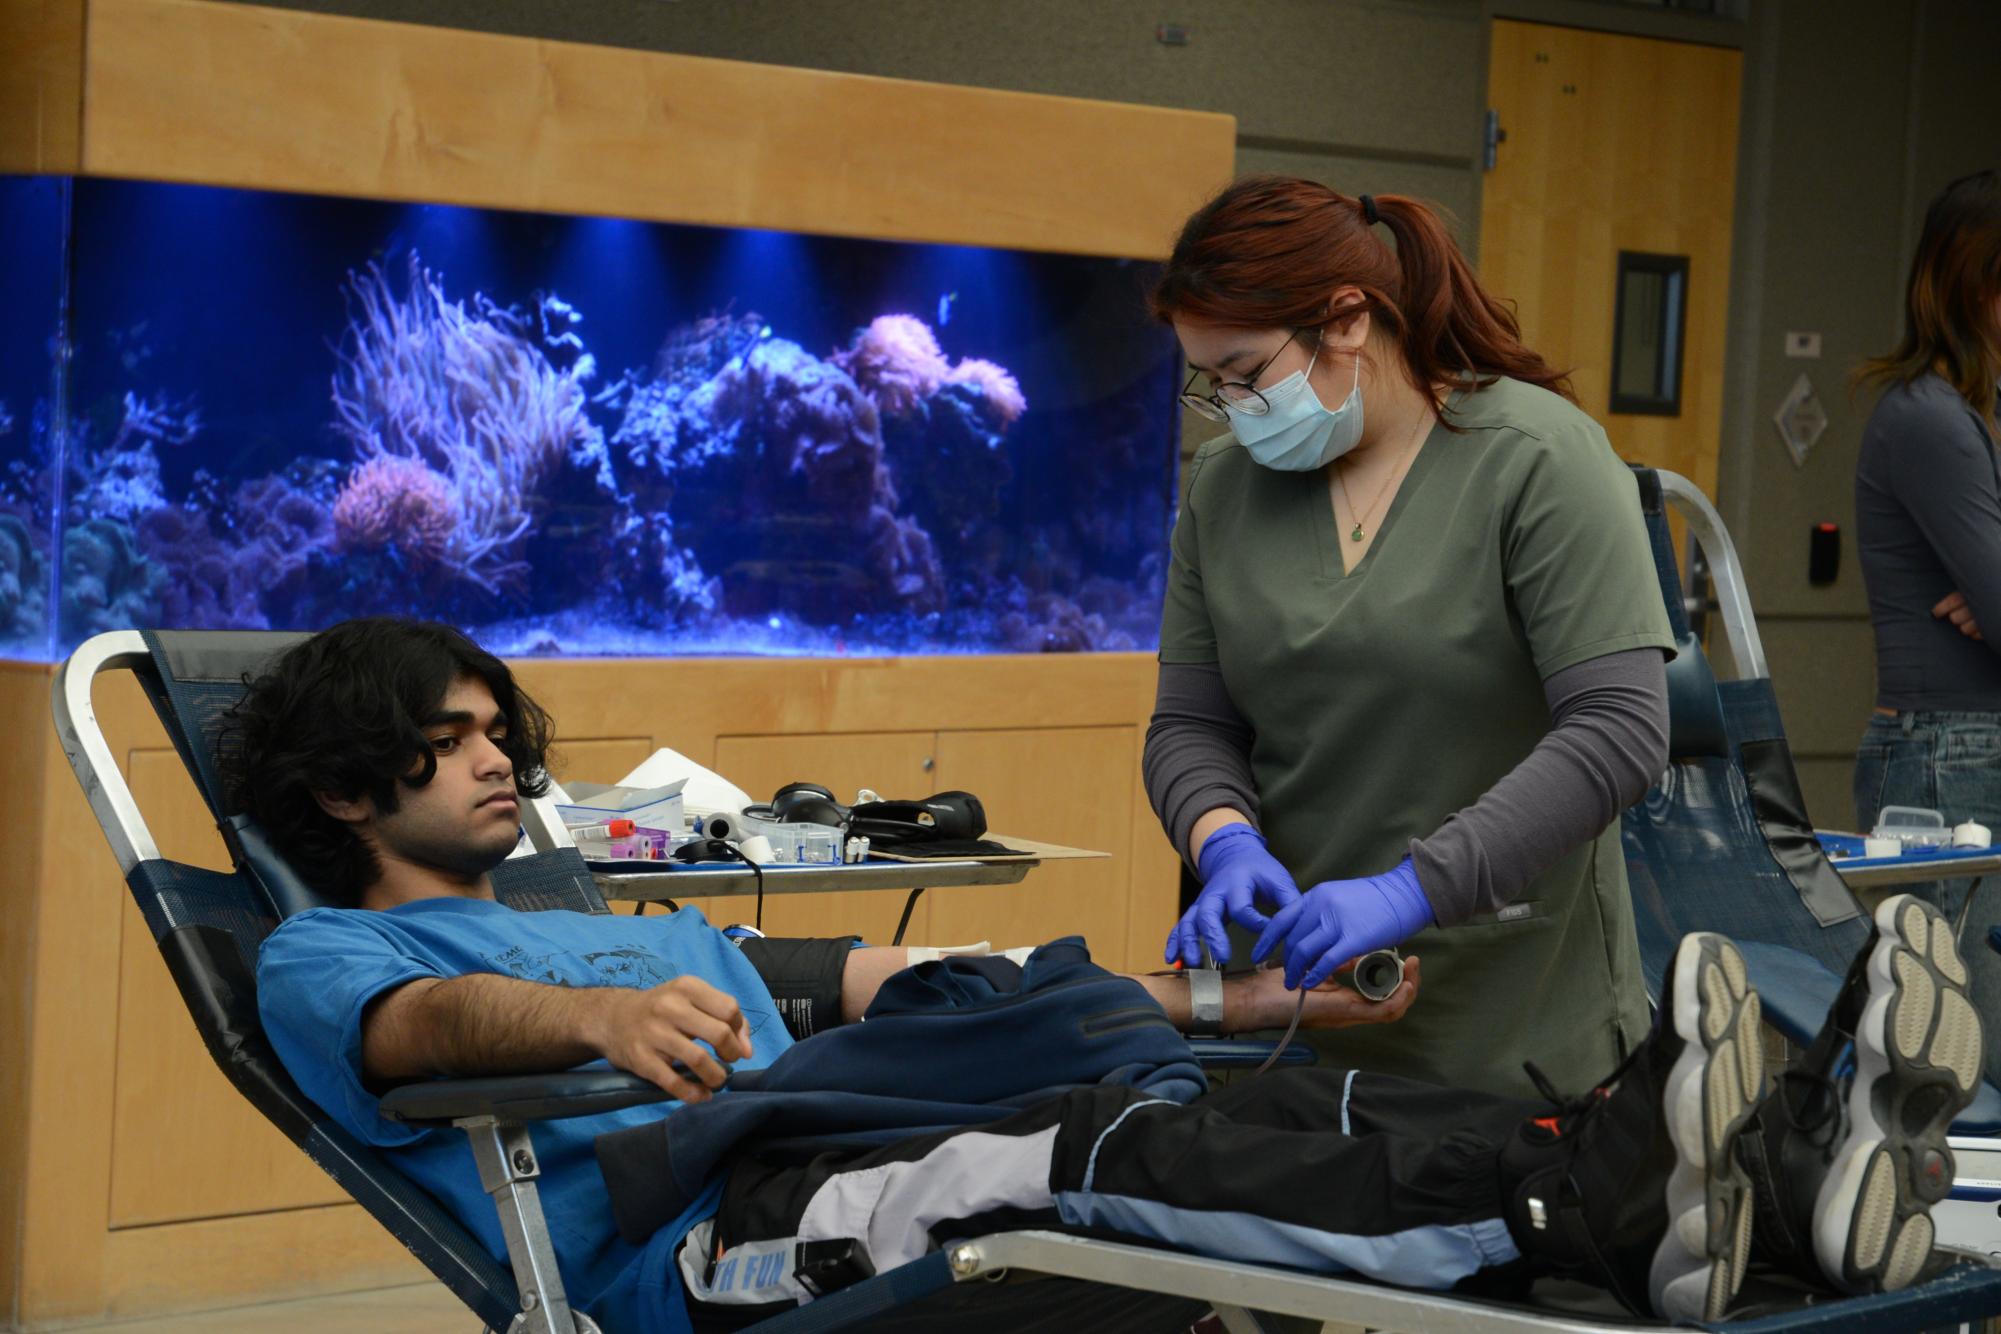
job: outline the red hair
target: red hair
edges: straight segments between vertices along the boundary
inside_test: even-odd
[[[1188,218],[1150,299],[1152,313],[1164,322],[1178,316],[1240,328],[1318,328],[1366,311],[1396,340],[1409,379],[1443,411],[1442,384],[1470,374],[1484,385],[1503,375],[1537,385],[1576,401],[1567,377],[1522,343],[1513,311],[1486,291],[1436,213],[1417,199],[1392,195],[1373,197],[1374,211],[1396,244],[1388,246],[1364,217],[1362,202],[1302,177],[1254,176],[1232,183]],[[1329,294],[1343,285],[1360,288],[1361,299],[1329,311]]]

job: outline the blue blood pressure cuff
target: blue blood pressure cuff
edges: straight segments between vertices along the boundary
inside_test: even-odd
[[[732,941],[759,974],[773,998],[779,1014],[795,1041],[842,1024],[842,983],[847,956],[858,943],[858,937],[786,939],[731,934]]]

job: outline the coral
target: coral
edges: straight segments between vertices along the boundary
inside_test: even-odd
[[[343,551],[373,551],[394,546],[414,570],[421,572],[447,561],[458,520],[449,481],[421,462],[399,457],[375,457],[354,470],[335,502],[332,513],[335,545]]]
[[[351,321],[340,345],[332,389],[337,429],[350,441],[361,464],[385,457],[425,466],[448,482],[455,522],[439,561],[456,575],[491,593],[518,587],[527,567],[517,557],[518,546],[534,520],[536,490],[554,471],[573,464],[596,470],[606,464],[602,434],[589,418],[585,383],[596,371],[591,358],[568,347],[569,321],[545,308],[530,318],[474,296],[474,313],[447,299],[438,280],[411,254],[404,296],[399,297],[380,265],[349,277]],[[567,369],[559,367],[540,344],[546,334],[563,347]]]
[[[70,495],[66,503],[71,512],[128,522],[167,503],[155,444],[182,447],[193,441],[202,429],[199,413],[192,408],[145,399],[128,392],[122,398],[119,421],[107,446],[94,448],[90,426],[81,427],[72,443],[68,465]]]
[[[309,550],[332,543],[334,532],[330,508],[310,491],[295,485],[286,476],[276,475],[248,480],[237,487],[228,505],[229,523],[246,546],[257,546],[264,558],[281,564],[303,562]]]
[[[1099,650],[1128,650],[1138,646],[1129,634],[1109,629],[1102,615],[1085,611],[1075,603],[1056,593],[1041,593],[1028,598],[1025,606],[1002,616],[996,624],[1005,645],[1014,652],[1079,652]]]
[[[0,512],[0,643],[16,643],[41,636],[45,630],[47,587],[46,565],[43,554],[26,522],[17,514]]]
[[[888,313],[877,317],[857,334],[847,349],[833,354],[832,363],[851,377],[872,399],[884,415],[892,416],[911,411],[922,400],[934,393],[952,371],[928,325],[913,315]]]
[[[115,519],[96,517],[69,528],[63,534],[60,623],[63,639],[74,641],[105,630],[131,628],[157,623],[166,573],[144,557],[129,526]]]
[[[1014,376],[998,364],[984,359],[968,358],[960,361],[947,376],[947,383],[965,385],[976,390],[999,427],[1004,430],[1012,425],[1027,409],[1027,402]]]
[[[712,315],[672,331],[656,357],[654,377],[641,384],[626,376],[597,400],[622,407],[623,418],[612,436],[612,444],[630,466],[627,476],[648,493],[641,498],[663,506],[672,496],[672,475],[729,450],[731,444],[710,432],[708,416],[692,411],[690,399],[733,362],[741,365],[753,356],[770,331],[758,315],[739,316]],[[666,484],[665,488],[645,486],[647,482]]]
[[[272,571],[256,550],[224,542],[215,535],[205,515],[168,505],[149,512],[136,521],[137,546],[160,574],[154,590],[158,624],[163,627],[213,629],[264,629],[270,627],[258,598]]]

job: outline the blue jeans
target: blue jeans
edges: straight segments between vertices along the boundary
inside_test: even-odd
[[[1949,826],[1972,819],[2001,832],[2001,712],[1905,711],[1894,717],[1873,713],[1858,751],[1854,783],[1857,830],[1865,833],[1875,825],[1881,807],[1899,805],[1940,810]],[[1988,943],[1989,928],[2001,924],[2001,876],[1980,880],[1954,879],[1896,887],[1929,899],[1960,926],[1958,940],[1970,972],[1970,988],[1984,1022],[1988,1078],[2001,1078],[2001,956]]]

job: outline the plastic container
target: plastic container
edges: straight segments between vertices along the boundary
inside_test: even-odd
[[[1877,839],[1895,839],[1906,853],[1949,847],[1952,841],[1952,832],[1939,811],[1922,808],[1891,806],[1882,809],[1876,826],[1870,836]]]
[[[766,819],[744,812],[737,817],[737,828],[744,837],[762,836],[769,842],[777,862],[794,864],[835,865],[842,861],[843,833],[838,827],[806,822],[783,822]]]

